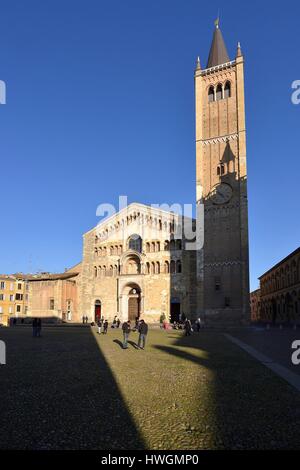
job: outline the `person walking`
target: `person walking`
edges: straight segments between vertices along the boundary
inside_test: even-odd
[[[117,318],[117,328],[121,327],[120,326],[120,322],[121,323],[119,318]]]
[[[186,318],[184,326],[185,330],[185,336],[190,336],[191,334],[192,329],[190,320]]]
[[[123,349],[127,349],[128,347],[128,340],[131,329],[130,326],[130,320],[127,320],[129,321],[123,323],[122,328],[124,341],[123,342]]]
[[[42,322],[41,318],[38,318],[37,321],[37,329],[36,336],[39,337],[41,336]]]
[[[101,334],[102,325],[102,321],[100,317],[97,322],[98,330],[98,334]]]
[[[108,328],[108,320],[106,319],[103,326],[104,328],[103,334],[107,334]]]
[[[139,348],[144,350],[145,348],[146,337],[148,333],[148,326],[146,322],[142,319],[140,322],[138,330],[139,332],[138,346]]]
[[[33,337],[36,337],[37,335],[37,318],[34,318],[32,322],[32,329]]]
[[[87,325],[88,321],[88,316],[86,316],[85,318],[85,322]]]
[[[196,322],[197,333],[198,331],[199,333],[202,325],[201,324],[201,319],[199,316]]]

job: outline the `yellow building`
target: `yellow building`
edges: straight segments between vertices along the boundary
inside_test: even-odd
[[[15,287],[16,289],[15,279],[13,276],[5,275],[0,275],[0,325],[8,326],[9,322],[9,318],[14,314],[15,308]]]
[[[20,277],[16,275],[0,275],[0,325],[8,326],[10,318],[25,318],[27,311],[28,296],[27,291],[27,284],[26,279]]]

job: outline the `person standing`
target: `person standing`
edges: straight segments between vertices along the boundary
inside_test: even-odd
[[[37,318],[34,318],[32,322],[33,336],[34,337],[38,336],[37,335]]]
[[[42,322],[41,318],[38,318],[37,321],[37,329],[36,336],[39,337],[41,336]]]
[[[201,319],[199,316],[196,322],[197,332],[200,332],[201,326]]]
[[[128,347],[128,340],[131,329],[130,328],[130,320],[127,320],[129,321],[123,323],[122,327],[123,335],[123,349],[127,349]]]
[[[117,318],[117,328],[121,327],[120,326],[120,320],[121,319]]]
[[[190,336],[191,334],[192,329],[190,320],[186,318],[184,326],[186,332],[185,334],[186,336]]]
[[[148,326],[146,322],[142,319],[140,322],[138,330],[139,332],[138,346],[139,348],[144,350],[145,348],[146,337],[148,333]]]
[[[85,319],[86,325],[88,322],[88,316],[86,316]]]
[[[97,323],[98,329],[98,334],[101,334],[102,325],[102,321],[101,318],[99,318]]]
[[[106,319],[104,323],[104,329],[103,333],[106,334],[107,334],[108,328],[108,320]]]

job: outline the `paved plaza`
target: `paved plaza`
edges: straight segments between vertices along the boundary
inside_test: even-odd
[[[129,350],[121,349],[122,331],[109,329],[108,334],[99,336],[91,327],[44,327],[41,338],[33,338],[30,327],[0,329],[0,339],[7,343],[7,364],[0,367],[0,414],[1,418],[0,449],[208,449],[299,448],[300,395],[297,390],[226,337],[224,332],[250,345],[297,374],[300,366],[291,366],[291,340],[300,338],[300,331],[270,331],[253,329],[223,331],[205,330],[186,338],[181,331],[152,329],[149,333],[146,351],[136,349],[137,333],[131,333]]]

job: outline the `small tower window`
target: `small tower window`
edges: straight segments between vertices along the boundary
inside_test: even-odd
[[[222,98],[222,85],[220,84],[218,84],[216,91],[216,101],[221,100]]]
[[[213,102],[214,100],[214,88],[212,85],[209,89],[208,94],[208,100],[209,102]]]
[[[226,82],[224,90],[224,97],[225,99],[230,97],[231,95],[231,87],[230,82]]]
[[[217,169],[217,175],[220,176],[225,174],[225,166],[226,165],[222,164],[218,166]]]

